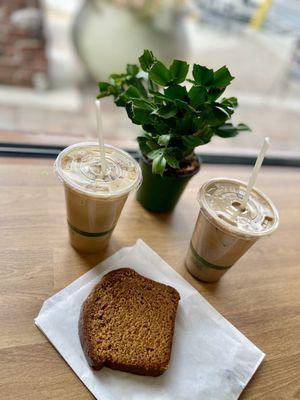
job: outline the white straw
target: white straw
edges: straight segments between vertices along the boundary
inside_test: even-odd
[[[268,137],[265,137],[263,145],[258,156],[254,167],[249,181],[247,187],[247,189],[240,208],[244,210],[248,201],[251,192],[254,186],[259,172],[265,156],[267,150],[268,150],[270,142]]]
[[[107,169],[107,165],[105,157],[105,150],[103,134],[102,122],[101,113],[101,105],[100,100],[97,99],[95,102],[96,109],[97,129],[98,138],[100,150],[100,159],[102,170],[102,176],[105,176],[106,174]]]

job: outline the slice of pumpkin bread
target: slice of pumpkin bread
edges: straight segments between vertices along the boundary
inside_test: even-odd
[[[79,336],[86,357],[91,367],[98,370],[104,366],[141,375],[159,376],[168,368],[171,352],[176,313],[177,308],[180,297],[176,289],[141,276],[131,268],[122,268],[108,272],[95,287],[82,305],[79,321]]]

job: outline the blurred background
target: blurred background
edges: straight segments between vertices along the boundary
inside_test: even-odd
[[[300,0],[57,0],[0,0],[0,143],[32,144],[51,146],[60,146],[96,137],[95,126],[94,99],[98,92],[96,82],[107,77],[111,72],[122,72],[128,62],[134,63],[145,48],[151,49],[158,57],[167,62],[174,58],[181,58],[217,69],[225,64],[236,78],[226,93],[238,97],[240,105],[234,119],[248,124],[252,129],[252,133],[242,133],[236,138],[228,139],[214,138],[210,144],[199,148],[199,153],[236,154],[254,154],[265,136],[271,136],[272,146],[270,153],[285,158],[300,157]],[[138,148],[135,139],[140,128],[131,124],[123,109],[116,107],[111,99],[104,99],[103,104],[103,123],[106,141],[130,149]]]

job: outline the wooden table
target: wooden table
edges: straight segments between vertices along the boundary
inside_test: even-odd
[[[98,262],[122,247],[134,244],[140,237],[197,289],[226,318],[267,354],[266,358],[241,396],[242,399],[300,399],[300,203],[300,169],[264,167],[257,185],[270,196],[278,207],[281,219],[280,229],[271,237],[260,240],[217,284],[206,284],[198,282],[184,268],[184,258],[198,211],[196,193],[202,182],[211,177],[225,176],[247,180],[250,172],[248,167],[204,165],[200,173],[193,179],[174,212],[169,215],[155,215],[143,210],[132,195],[126,204],[106,254],[95,256],[82,256],[72,249],[68,243],[63,192],[62,187],[52,173],[52,160],[10,159],[3,157],[0,161],[0,240],[1,262],[0,297],[0,398],[5,400],[76,399],[92,399],[93,397],[43,335],[34,325],[33,320],[38,313],[44,300],[67,285],[94,266]]]

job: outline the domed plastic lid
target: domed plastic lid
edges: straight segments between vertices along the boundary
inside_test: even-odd
[[[251,193],[245,209],[241,210],[241,204],[246,191],[247,185],[246,183],[238,180],[225,178],[219,178],[210,180],[203,185],[199,192],[199,200],[204,215],[216,226],[222,230],[230,233],[239,237],[251,238],[263,236],[271,234],[278,226],[279,222],[279,217],[276,208],[269,198],[262,192],[254,188]]]
[[[139,187],[141,182],[142,176],[139,165],[128,153],[113,146],[105,145],[105,152],[107,167],[106,173],[104,175],[100,160],[100,150],[97,142],[82,142],[68,147],[59,154],[55,162],[54,166],[56,173],[62,182],[72,188],[82,193],[94,196],[107,198],[124,195]]]

